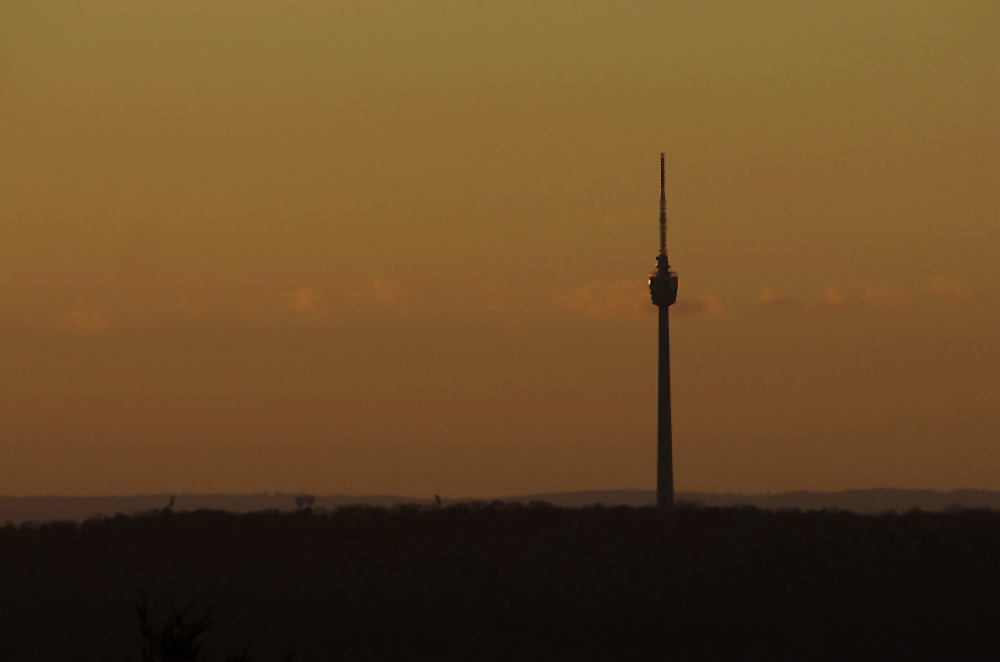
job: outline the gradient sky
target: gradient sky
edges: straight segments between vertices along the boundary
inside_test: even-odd
[[[1000,3],[993,1],[535,2],[121,1],[47,2],[9,0],[0,5],[0,494],[112,495],[145,492],[269,492],[480,496],[655,486],[656,322],[645,283],[657,249],[659,152],[666,152],[670,260],[680,276],[680,299],[672,311],[675,471],[678,490],[749,492],[883,487],[1000,489]]]

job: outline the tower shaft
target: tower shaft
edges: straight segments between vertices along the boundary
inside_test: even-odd
[[[674,495],[672,449],[672,429],[670,369],[669,312],[669,305],[660,305],[659,311],[658,354],[658,413],[657,446],[657,507],[664,512],[669,512],[674,507]]]

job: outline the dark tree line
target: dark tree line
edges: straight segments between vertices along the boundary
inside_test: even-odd
[[[477,504],[447,507],[347,508],[327,513],[304,507],[297,513],[160,512],[87,521],[0,528],[0,660],[227,660],[326,660],[564,660],[659,659],[1000,660],[1000,513],[982,510],[864,516],[841,512],[762,511],[748,508],[680,507],[667,526],[652,509],[615,508],[559,509],[544,505]],[[202,605],[185,610],[169,605]]]

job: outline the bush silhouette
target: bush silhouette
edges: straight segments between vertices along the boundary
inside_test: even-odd
[[[212,624],[211,616],[213,610],[209,607],[200,618],[194,618],[193,613],[197,603],[191,603],[186,609],[178,610],[172,600],[167,617],[161,629],[157,630],[150,622],[150,613],[144,593],[140,591],[140,598],[136,608],[140,634],[143,640],[141,652],[141,662],[208,662],[208,652],[202,639],[210,629]],[[254,658],[250,653],[250,645],[248,644],[238,653],[226,655],[225,662],[254,662]],[[291,662],[295,653],[289,653],[282,662]]]
[[[200,618],[194,618],[192,613],[196,606],[194,602],[182,610],[177,610],[172,600],[169,612],[162,628],[158,630],[151,624],[148,604],[144,593],[140,593],[140,598],[136,608],[140,633],[143,639],[143,646],[141,650],[141,662],[204,662],[207,658],[207,652],[203,653],[202,637],[211,628],[211,609],[207,610]]]

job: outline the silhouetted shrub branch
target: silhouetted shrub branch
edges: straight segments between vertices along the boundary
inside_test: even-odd
[[[211,608],[207,609],[200,618],[194,618],[192,613],[197,605],[193,603],[183,610],[178,610],[172,600],[169,611],[162,628],[157,629],[151,624],[148,604],[144,593],[140,592],[140,597],[136,609],[143,645],[141,651],[141,662],[202,662],[207,659],[207,652],[203,653],[203,645],[202,638],[211,626]]]
[[[197,603],[191,603],[186,609],[178,610],[172,600],[167,617],[162,627],[158,629],[152,625],[147,601],[144,593],[140,591],[140,597],[136,607],[139,629],[143,642],[141,653],[141,662],[208,662],[208,652],[203,639],[212,626],[211,614],[213,610],[209,607],[200,618],[192,616]],[[227,655],[224,662],[255,662],[250,652],[251,645],[247,644],[240,652]],[[284,658],[284,662],[291,662],[295,653],[290,653]]]

